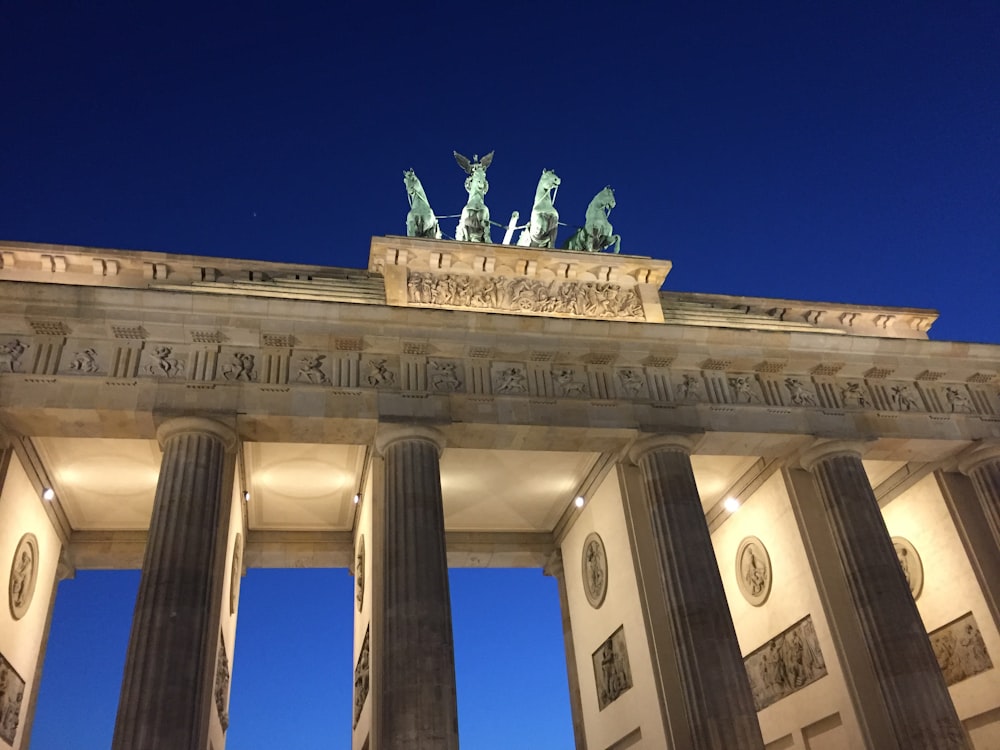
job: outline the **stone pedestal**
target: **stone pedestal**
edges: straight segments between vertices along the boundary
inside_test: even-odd
[[[834,549],[841,565],[851,606],[874,677],[875,687],[886,712],[894,747],[933,750],[967,747],[965,736],[920,617],[899,563],[877,502],[862,463],[860,447],[850,443],[826,442],[813,447],[802,459],[802,465],[811,473],[828,522]],[[878,710],[873,706],[862,707],[861,712]]]
[[[231,455],[236,436],[230,428],[208,419],[181,416],[162,424],[157,433],[163,454],[125,666],[113,745],[114,750],[156,750],[199,749],[207,747],[218,646],[225,546],[231,499],[227,478],[232,469]]]
[[[637,442],[630,454],[641,470],[659,571],[676,658],[685,716],[669,715],[669,722],[687,722],[692,748],[699,750],[736,750],[764,748],[754,704],[690,460],[691,441],[682,437],[650,437]]]
[[[379,750],[455,750],[459,747],[453,643],[439,461],[443,440],[435,430],[416,428],[390,428],[381,430],[375,444],[384,461],[384,495],[379,518],[381,585],[373,594],[376,599],[373,657],[378,665],[378,679],[373,681],[376,743]]]

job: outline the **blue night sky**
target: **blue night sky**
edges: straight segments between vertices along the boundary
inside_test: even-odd
[[[563,180],[556,203],[564,223],[579,224],[589,198],[610,182],[619,202],[611,217],[625,252],[674,261],[665,289],[933,308],[942,311],[931,338],[1000,342],[996,310],[1000,214],[1000,3],[990,2],[808,3],[521,3],[485,5],[366,3],[211,4],[94,2],[0,4],[0,239],[365,267],[370,236],[404,233],[403,169],[414,167],[437,214],[457,214],[465,200],[463,176],[450,154],[495,152],[487,201],[495,220],[505,223],[514,209],[526,216],[541,169],[554,168]],[[250,571],[243,583],[228,748],[348,748],[350,726],[352,580],[346,571]],[[531,571],[452,571],[461,743],[470,750],[573,747],[555,581]],[[105,748],[109,746],[138,573],[84,573],[60,585],[33,739],[34,750]]]

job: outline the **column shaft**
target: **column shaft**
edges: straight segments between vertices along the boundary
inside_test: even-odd
[[[735,750],[764,748],[753,699],[728,606],[716,558],[687,452],[678,445],[652,449],[639,455],[638,462],[645,484],[645,492],[656,550],[660,579],[664,592],[692,744],[694,750]],[[678,721],[679,717],[670,716],[670,722]]]
[[[224,491],[228,449],[233,445],[233,437],[224,426],[202,420],[181,419],[166,423],[159,432],[163,455],[128,649],[113,745],[114,750],[171,750],[206,747],[213,700],[212,691],[221,607],[222,567],[230,499]]]
[[[924,627],[895,554],[890,537],[858,452],[834,451],[807,462],[820,496],[869,658],[899,748],[937,750],[967,747],[964,734]]]
[[[457,705],[450,603],[439,464],[439,447],[431,439],[405,438],[388,443],[382,450],[385,466],[381,593],[380,662],[379,698],[376,705],[380,750],[456,750],[458,746]]]
[[[989,529],[996,546],[1000,549],[1000,446],[991,446],[988,456],[978,461],[974,460],[960,466],[961,470],[969,477],[973,484]],[[974,451],[971,458],[977,458]]]

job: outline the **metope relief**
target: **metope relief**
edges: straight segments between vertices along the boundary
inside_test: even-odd
[[[679,374],[679,379],[675,387],[675,396],[678,401],[700,401],[704,399],[703,388],[701,378],[695,375],[688,373]]]
[[[214,697],[219,719],[224,733],[228,728],[229,721],[228,710],[228,700],[230,681],[230,668],[223,637],[220,632],[219,650],[218,650],[214,688]]]
[[[923,570],[921,560],[915,548],[906,538],[898,537],[892,537],[893,546],[902,571],[914,599],[918,598],[921,592],[923,583]]]
[[[13,747],[20,721],[20,714],[25,688],[25,682],[1,652],[0,655],[0,738]]]
[[[246,352],[238,351],[232,353],[230,362],[222,367],[222,374],[225,380],[236,382],[253,382],[257,380],[257,373],[255,367],[255,355]]]
[[[538,313],[585,317],[644,320],[643,307],[636,289],[609,282],[545,281],[528,278],[479,277],[460,274],[444,274],[410,271],[407,280],[407,300],[414,304],[453,307],[523,313]]]
[[[239,598],[239,594],[242,571],[243,539],[241,533],[237,533],[235,540],[231,567],[229,607],[231,615],[235,614]]]
[[[873,403],[863,382],[856,381],[846,381],[840,388],[840,395],[843,406],[854,408],[873,408]]]
[[[772,570],[770,558],[763,543],[757,537],[747,537],[739,545],[736,556],[736,573],[738,585],[745,599],[753,606],[760,606],[765,603],[771,591],[772,577]]]
[[[326,355],[322,354],[307,354],[300,357],[298,361],[298,370],[296,378],[299,382],[323,385],[330,383],[328,376],[323,368]]]
[[[510,395],[526,395],[528,391],[528,382],[526,369],[523,365],[510,364],[508,365],[494,365],[492,377],[493,390],[495,394]]]
[[[28,345],[15,338],[8,341],[4,344],[0,346],[0,372],[5,372],[14,373],[19,371],[21,364],[21,358],[25,351]]]
[[[365,576],[366,572],[365,567],[365,543],[364,536],[361,535],[355,559],[355,580],[356,602],[359,613],[363,607],[365,588]]]
[[[375,388],[392,387],[396,385],[397,381],[397,377],[396,373],[386,359],[374,359],[368,361],[369,370],[366,378],[368,385]]]
[[[75,373],[94,374],[100,372],[100,367],[97,350],[93,348],[87,348],[73,352],[67,365],[68,370]]]
[[[827,670],[811,618],[807,616],[745,657],[744,661],[757,712],[826,675]]]
[[[956,620],[930,633],[931,644],[947,685],[950,686],[992,668],[992,662],[973,614],[969,612]]]
[[[354,672],[353,727],[356,727],[369,692],[370,676],[370,655],[369,636],[370,626],[366,630],[365,635]]]
[[[589,388],[587,383],[583,376],[577,375],[576,370],[569,368],[558,368],[552,372],[552,378],[557,390],[557,394],[564,397],[585,397],[589,395]]]
[[[585,539],[582,552],[582,582],[586,598],[593,608],[599,608],[603,603],[607,593],[608,579],[608,565],[606,551],[601,537],[595,532],[591,532]]]
[[[435,360],[428,360],[429,372],[429,379],[433,390],[440,392],[456,392],[462,389],[462,381],[458,373],[458,363],[453,361]]]
[[[39,558],[37,537],[30,533],[22,535],[16,548],[12,563],[9,581],[9,606],[12,617],[16,620],[21,619],[29,608],[35,588]]]
[[[762,399],[759,394],[757,385],[754,377],[750,375],[729,376],[728,381],[730,388],[730,393],[733,403],[750,404],[758,404],[762,403]]]
[[[788,377],[784,381],[790,403],[796,406],[816,406],[817,402],[815,394],[798,378]]]
[[[617,371],[617,378],[621,393],[627,397],[642,397],[647,395],[647,386],[644,374],[641,369],[633,368],[622,368]]]
[[[599,711],[603,709],[632,687],[632,679],[623,626],[622,624],[592,655],[597,692]]]
[[[166,346],[157,346],[146,352],[147,361],[143,366],[141,370],[143,374],[155,377],[173,378],[183,376],[185,367],[184,363],[174,355],[172,347]]]

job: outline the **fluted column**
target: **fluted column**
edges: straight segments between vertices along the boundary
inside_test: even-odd
[[[687,721],[693,750],[739,750],[764,748],[751,692],[689,457],[692,442],[689,438],[658,436],[639,440],[630,455],[641,470],[654,541],[659,577],[664,593],[685,708],[685,717],[671,716],[670,722]]]
[[[158,750],[199,749],[207,747],[220,616],[225,544],[231,498],[224,490],[236,434],[229,428],[212,420],[194,417],[179,417],[166,422],[156,431],[163,453],[124,672],[113,745],[114,750]]]
[[[379,600],[378,614],[381,621],[375,624],[379,679],[373,689],[379,691],[374,704],[378,750],[457,750],[458,730],[454,656],[439,460],[444,441],[438,432],[422,427],[381,429],[375,446],[384,459],[384,491],[381,525],[381,590],[373,593]]]
[[[990,442],[976,446],[959,460],[959,470],[971,479],[977,496],[995,545],[1000,549],[1000,443]]]
[[[567,671],[570,704],[576,750],[587,750],[586,737],[584,727],[582,704],[572,628],[564,566],[561,551],[557,548],[548,560],[543,572],[556,579],[558,587]]]
[[[965,736],[914,601],[899,564],[878,504],[862,463],[860,446],[849,443],[832,441],[819,444],[802,456],[802,464],[813,476],[844,574],[849,595],[862,637],[898,748],[936,750],[967,747]]]

